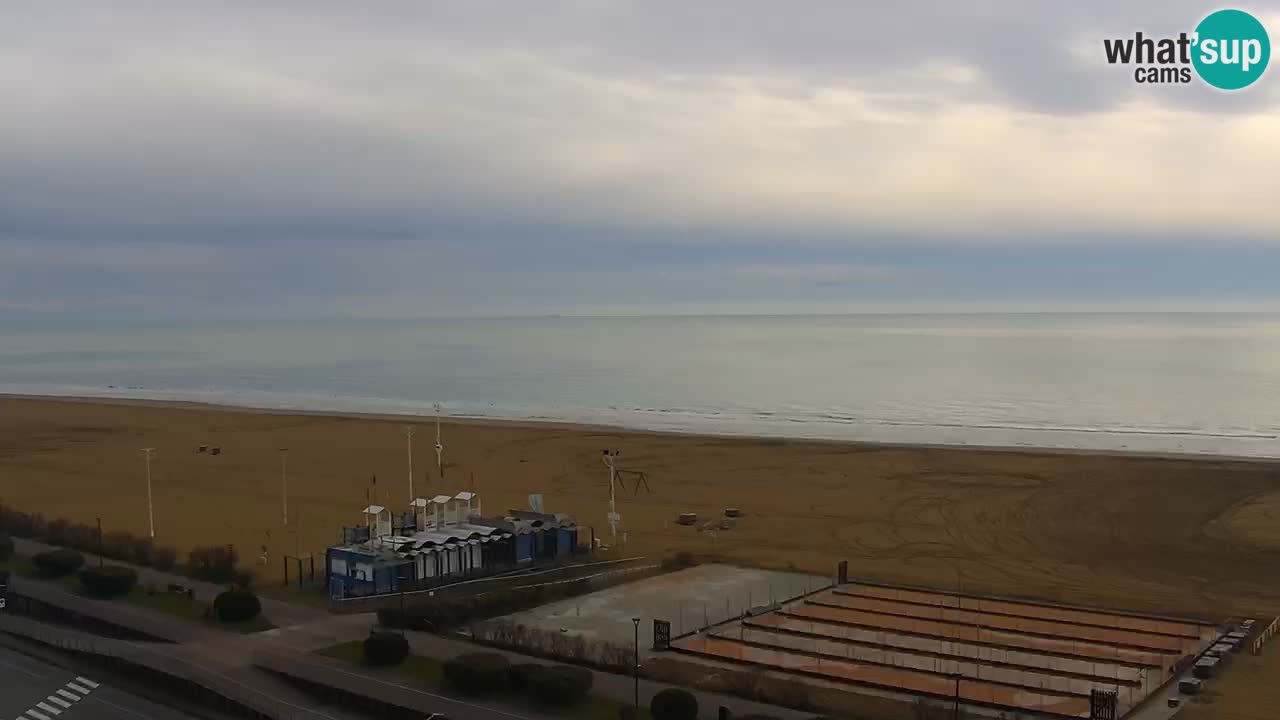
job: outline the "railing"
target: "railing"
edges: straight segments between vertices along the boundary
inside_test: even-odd
[[[560,581],[550,581],[544,584],[596,578],[610,572],[620,572],[624,569],[593,572],[589,571],[645,560],[643,556],[567,565],[545,566],[532,566],[503,574],[490,574],[461,578],[451,578],[447,581],[427,588],[330,598],[330,609],[336,612],[364,612],[383,607],[392,608],[403,599],[409,601],[422,597],[434,597],[438,594],[450,594],[464,591],[477,593],[487,591],[489,587],[503,589],[531,587],[534,583],[522,584],[531,579],[561,573],[582,573]],[[646,565],[645,570],[650,569],[657,565]]]
[[[1252,654],[1257,655],[1261,652],[1262,645],[1270,639],[1277,631],[1280,626],[1280,616],[1271,621],[1269,625],[1262,631],[1254,641],[1252,647]]]

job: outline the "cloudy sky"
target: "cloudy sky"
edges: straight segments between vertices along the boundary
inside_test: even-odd
[[[480,313],[1280,307],[1280,68],[1243,92],[1223,93],[1200,85],[1143,86],[1103,59],[1102,38],[1187,31],[1217,5],[1179,0],[1061,2],[916,0],[811,2],[616,0],[467,2],[6,2],[0,14],[0,312],[57,311],[182,312],[235,315],[451,315]],[[1280,37],[1280,1],[1244,4]]]

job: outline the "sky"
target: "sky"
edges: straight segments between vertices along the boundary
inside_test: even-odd
[[[549,0],[545,2],[245,2],[14,1],[0,8],[0,313],[99,312],[244,316],[420,316],[477,314],[1115,309],[1280,309],[1280,68],[1272,67],[1253,87],[1228,94],[1201,84],[1139,85],[1128,68],[1106,65],[1102,39],[1188,31],[1217,5],[1179,0],[1048,2],[1017,0],[855,2]],[[1241,5],[1280,37],[1280,0]]]

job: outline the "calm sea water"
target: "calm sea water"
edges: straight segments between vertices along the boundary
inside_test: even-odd
[[[438,400],[449,415],[578,421],[663,430],[858,440],[1090,448],[1280,457],[1280,314],[991,314],[981,315],[718,316],[714,317],[361,320],[120,324],[0,322],[0,392],[191,400],[274,408],[427,414]]]

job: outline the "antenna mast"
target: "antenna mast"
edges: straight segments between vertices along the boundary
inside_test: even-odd
[[[404,429],[407,441],[408,467],[408,479],[409,499],[411,506],[415,499],[414,488],[413,463],[413,446],[412,441],[415,429],[412,425],[406,425]]]
[[[609,502],[608,523],[612,537],[612,544],[617,545],[617,533],[621,518],[616,509],[615,487],[617,479],[617,469],[616,464],[621,454],[620,450],[611,450],[605,449],[602,454],[602,459],[605,465],[609,470]]]

